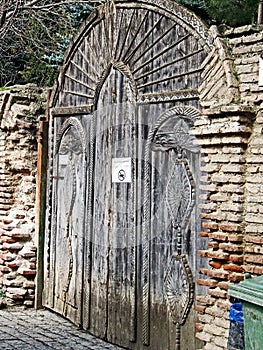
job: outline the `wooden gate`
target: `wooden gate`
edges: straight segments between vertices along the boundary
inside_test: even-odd
[[[201,64],[211,49],[211,39],[200,21],[191,13],[171,1],[139,1],[110,1],[93,13],[82,28],[69,49],[57,87],[53,93],[50,111],[50,136],[47,216],[45,246],[45,269],[43,303],[99,337],[131,349],[149,348],[154,350],[197,349],[197,342],[194,336],[195,313],[194,309],[195,281],[200,264],[196,251],[201,248],[198,236],[199,231],[198,194],[200,152],[190,131],[199,114],[198,88],[201,83]]]

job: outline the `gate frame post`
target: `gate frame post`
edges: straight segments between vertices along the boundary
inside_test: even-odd
[[[39,309],[43,308],[42,295],[43,291],[44,273],[44,253],[45,231],[46,209],[46,200],[47,178],[47,170],[48,148],[49,110],[49,104],[51,92],[50,88],[47,92],[47,101],[46,120],[40,122],[39,131],[38,129],[37,138],[38,145],[37,166],[36,189],[36,225],[37,255],[37,274],[36,278],[35,301],[34,309]]]

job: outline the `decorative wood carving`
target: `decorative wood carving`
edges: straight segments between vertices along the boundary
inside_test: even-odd
[[[188,263],[185,255],[181,255],[173,254],[171,258],[171,262],[166,275],[164,283],[165,283],[165,289],[166,295],[170,309],[170,312],[174,323],[176,324],[183,325],[188,315],[189,311],[194,299],[194,284],[192,275],[191,270]]]
[[[187,316],[193,301],[193,281],[192,274],[185,255],[182,255],[182,238],[193,208],[195,201],[195,184],[187,161],[186,150],[195,153],[199,152],[199,148],[194,143],[194,139],[189,133],[190,128],[201,113],[193,107],[179,106],[167,111],[158,118],[153,128],[149,134],[146,146],[145,159],[146,163],[145,176],[144,209],[143,241],[144,245],[143,250],[143,327],[144,344],[149,344],[149,324],[150,320],[149,299],[149,275],[150,259],[149,254],[151,237],[150,224],[151,214],[150,209],[152,200],[150,195],[151,191],[150,186],[151,171],[150,166],[150,156],[152,151],[173,152],[173,157],[174,165],[168,179],[166,187],[166,201],[172,223],[173,233],[177,242],[177,252],[172,255],[172,259],[165,280],[166,292],[173,320],[177,324],[183,324]],[[177,338],[178,350],[180,347],[180,328],[177,326]],[[184,287],[182,291],[178,291],[180,287]],[[177,316],[174,315],[179,312]]]
[[[63,71],[59,79],[59,90],[53,95],[53,105],[59,107],[66,105],[77,106],[92,104],[96,106],[98,95],[101,88],[111,69],[118,69],[129,78],[133,93],[142,101],[152,103],[167,100],[167,96],[184,99],[197,98],[196,92],[200,84],[201,65],[206,55],[212,50],[213,40],[208,31],[195,15],[176,3],[168,0],[164,2],[147,0],[127,3],[122,1],[108,2],[91,16],[75,41],[67,57]],[[170,9],[168,13],[166,6]]]
[[[164,93],[147,94],[141,95],[138,98],[137,103],[140,104],[146,104],[159,103],[164,102],[169,103],[172,101],[179,101],[198,100],[199,98],[199,94],[197,90],[195,89],[191,89],[193,90],[185,90],[175,91]]]
[[[193,193],[193,189],[183,162],[177,161],[174,165],[173,169],[168,181],[166,189],[166,201],[172,222],[174,228],[184,229],[187,224],[190,215],[193,207],[194,202]]]
[[[180,347],[180,328],[186,319],[193,300],[193,280],[190,268],[189,254],[183,243],[192,233],[189,227],[195,202],[195,186],[192,164],[188,157],[199,152],[189,131],[194,122],[199,115],[199,111],[191,106],[198,106],[198,91],[201,81],[201,69],[203,61],[212,50],[213,41],[208,31],[197,17],[173,1],[167,0],[114,1],[110,0],[94,12],[82,27],[68,51],[51,103],[53,114],[50,120],[50,158],[48,231],[46,241],[47,290],[51,291],[46,305],[53,308],[54,275],[56,240],[56,188],[61,176],[57,171],[57,158],[67,152],[72,153],[72,157],[83,154],[83,172],[88,158],[88,167],[85,171],[87,191],[84,203],[86,211],[83,261],[83,290],[80,298],[84,306],[81,312],[83,327],[103,337],[110,333],[111,340],[132,348],[140,348],[139,342],[149,346],[152,333],[150,326],[151,312],[154,308],[152,291],[153,260],[165,250],[165,257],[161,262],[158,291],[154,297],[167,298],[165,317],[172,326],[167,314],[168,307],[176,328],[176,350]],[[68,228],[78,195],[76,191],[78,178],[73,158],[67,162],[70,169],[71,191],[64,195],[67,200],[65,221],[66,233],[65,248],[69,253],[66,275],[68,280],[64,287],[65,295],[70,292],[73,281],[74,259],[70,257],[74,250],[74,237]],[[134,171],[131,184],[124,190],[110,184],[110,159],[114,152],[119,156],[120,150],[114,147],[115,138],[119,139],[120,135],[125,135],[125,148],[129,154],[120,156],[131,158]],[[112,233],[120,234],[125,225],[118,225],[125,216],[133,226],[128,238],[130,246],[126,253],[114,251],[111,245],[116,238]],[[167,222],[165,237],[172,244],[160,242],[163,236],[153,237],[153,218],[156,206],[162,207],[161,219]],[[158,175],[151,168],[153,159],[170,169]],[[137,337],[138,298],[142,293],[142,318],[138,323],[142,328]],[[70,130],[79,143],[63,144],[63,139]],[[128,207],[127,213],[119,215],[120,197],[126,198],[122,203]],[[98,249],[93,247],[104,239],[104,222],[107,227],[105,231],[108,236],[103,242],[105,248]],[[70,300],[64,299],[64,314],[70,307]],[[126,262],[125,272],[115,268]],[[166,338],[165,348],[174,340]],[[128,101],[132,104],[126,109],[121,109]],[[112,297],[118,287],[121,295]],[[159,344],[152,342],[153,349],[158,349]],[[172,107],[179,103],[189,105]],[[121,305],[126,299],[125,310]],[[154,244],[159,245],[156,253]],[[163,266],[167,266],[166,276]],[[143,244],[139,249],[136,244]],[[158,229],[163,230],[160,223]]]
[[[55,269],[56,253],[58,241],[57,240],[57,231],[60,231],[60,237],[63,237],[63,244],[59,243],[63,246],[68,257],[68,261],[65,261],[63,279],[61,276],[61,286],[59,291],[61,299],[63,299],[63,309],[60,311],[67,316],[69,302],[68,301],[69,286],[72,282],[73,272],[73,259],[74,259],[72,230],[73,210],[76,201],[77,191],[77,176],[84,175],[86,170],[86,150],[85,133],[78,119],[70,117],[64,122],[57,134],[56,142],[54,146],[54,156],[53,175],[50,177],[53,178],[53,186],[52,184],[53,195],[52,206],[53,206],[51,240],[50,245],[52,256],[50,263],[50,283],[53,289],[55,288],[55,278],[57,278]],[[79,221],[84,221],[84,205],[78,209]],[[82,197],[85,192],[85,183],[82,186]],[[81,160],[81,164],[76,164],[75,154],[78,158],[78,161]],[[60,217],[58,217],[58,208],[60,208]],[[59,181],[63,181],[63,186],[61,186]],[[74,236],[79,233],[74,232]],[[77,194],[80,195],[80,189]],[[77,170],[76,166],[80,167]]]

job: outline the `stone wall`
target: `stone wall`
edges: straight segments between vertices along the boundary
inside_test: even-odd
[[[198,314],[197,331],[196,336],[205,342],[203,349],[210,350],[226,349],[229,331],[229,323],[228,319],[230,303],[227,291],[230,283],[235,283],[244,279],[244,273],[248,272],[254,275],[262,274],[263,268],[262,230],[263,226],[263,137],[262,133],[263,129],[263,88],[258,85],[259,57],[263,49],[262,41],[263,31],[251,26],[240,28],[227,30],[224,37],[217,36],[223,43],[230,54],[220,56],[229,63],[229,58],[232,58],[231,69],[233,74],[229,84],[228,103],[226,90],[223,98],[211,99],[204,98],[201,102],[204,108],[202,118],[196,123],[194,132],[202,149],[201,212],[203,232],[200,234],[208,240],[207,249],[199,252],[202,257],[208,261],[207,268],[203,268],[199,271],[201,276],[197,283],[207,288],[205,295],[196,297]],[[218,96],[218,86],[220,86],[220,70],[214,70],[214,77],[215,85],[210,84],[209,92],[206,84],[202,87],[201,96]],[[210,75],[218,61],[205,67],[204,78]]]
[[[37,250],[37,238],[35,234],[35,219],[37,152],[37,134],[39,121],[45,114],[45,95],[42,89],[38,89],[34,86],[27,85],[14,87],[0,91],[0,211],[0,281],[1,305],[22,305],[30,307],[34,305]]]

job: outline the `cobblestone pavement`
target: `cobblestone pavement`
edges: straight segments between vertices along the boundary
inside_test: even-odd
[[[34,311],[36,310],[29,310],[15,309],[13,310],[0,310],[0,349],[3,350],[82,350],[122,350],[124,349],[111,344],[106,343],[101,340],[96,338],[88,333],[79,329],[70,322],[57,315],[46,310]]]

